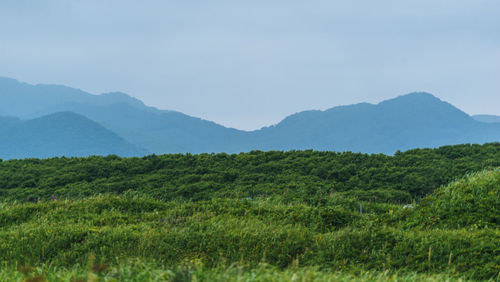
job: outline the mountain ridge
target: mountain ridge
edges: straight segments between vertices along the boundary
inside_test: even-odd
[[[221,152],[236,153],[254,150],[297,150],[310,149],[392,154],[396,151],[420,147],[433,147],[463,143],[479,143],[500,141],[500,124],[480,122],[452,105],[427,92],[415,92],[389,99],[376,104],[362,103],[334,107],[324,110],[311,110],[298,112],[288,116],[276,124],[251,131],[245,131],[226,127],[214,122],[190,116],[174,111],[162,110],[147,106],[140,100],[120,92],[113,92],[99,95],[90,94],[83,91],[64,86],[44,85],[30,85],[13,80],[0,78],[0,113],[23,118],[33,118],[57,112],[70,111],[88,118],[115,133],[137,147],[144,148],[153,153],[188,153]],[[28,107],[22,107],[27,100]]]

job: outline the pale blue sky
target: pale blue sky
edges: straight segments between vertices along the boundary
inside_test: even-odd
[[[122,91],[141,99],[147,104],[164,109],[176,110],[240,129],[253,129],[272,124],[297,111],[312,109],[326,109],[337,105],[361,102],[376,102],[414,91],[428,91],[471,114],[500,114],[500,0],[490,0],[348,1],[314,0],[301,1],[289,0],[210,0],[145,0],[141,1],[119,0],[1,0],[0,5],[0,75],[31,83],[51,83],[68,85],[94,93]]]

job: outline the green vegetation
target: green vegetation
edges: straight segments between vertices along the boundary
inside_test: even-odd
[[[418,149],[405,152],[398,152],[393,156],[352,153],[319,152],[315,151],[267,152],[256,151],[238,154],[163,155],[159,156],[153,155],[141,158],[122,158],[115,156],[102,157],[11,160],[0,162],[0,198],[8,200],[32,201],[36,198],[48,199],[52,196],[75,199],[96,195],[101,193],[142,195],[164,201],[179,199],[196,201],[217,198],[265,197],[282,195],[288,191],[288,198],[297,198],[312,204],[333,192],[340,192],[361,200],[372,200],[390,203],[410,202],[432,192],[437,188],[463,176],[467,173],[500,166],[500,142],[483,145],[466,145],[448,146],[437,149]]]
[[[218,280],[223,281],[350,281],[355,280],[378,281],[446,281],[450,279],[500,279],[500,170],[492,168],[500,161],[500,144],[489,144],[482,146],[459,145],[432,150],[414,150],[390,156],[319,152],[255,152],[237,155],[169,155],[140,158],[96,157],[81,159],[13,160],[0,163],[1,189],[4,200],[0,205],[0,280],[17,281],[31,277],[46,278],[52,281],[78,279],[156,281]],[[435,190],[427,187],[450,182]]]
[[[284,270],[264,264],[262,264],[255,268],[248,269],[243,267],[213,268],[208,269],[198,265],[189,264],[178,268],[164,268],[138,261],[132,261],[115,267],[99,264],[88,267],[74,267],[70,269],[65,269],[46,267],[21,267],[17,270],[0,270],[0,280],[5,282],[16,281],[45,281],[44,279],[51,281],[177,281],[232,281],[237,282],[252,281],[287,282],[291,281],[302,282],[318,281],[322,282],[339,281],[351,282],[356,281],[378,281],[382,282],[413,281],[436,282],[450,282],[451,276],[436,274],[402,273],[385,271],[381,272],[368,271],[356,273],[321,271],[316,268],[305,267],[301,268],[292,267]],[[453,281],[474,281],[464,277],[453,277]]]
[[[414,216],[414,220],[418,223],[431,227],[437,226],[447,228],[458,228],[468,226],[475,228],[496,228],[500,223],[500,173],[497,171],[485,171],[480,173],[474,174],[454,182],[447,186],[442,187],[436,190],[432,196],[426,198],[420,203]]]

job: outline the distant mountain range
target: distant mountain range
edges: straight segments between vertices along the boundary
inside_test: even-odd
[[[0,115],[18,117],[24,119],[30,119],[61,111],[70,111],[85,116],[111,130],[137,146],[146,149],[150,152],[161,153],[190,152],[196,153],[218,151],[235,151],[238,147],[234,146],[244,140],[245,133],[241,131],[224,127],[215,123],[186,115],[179,112],[163,110],[145,106],[142,102],[123,93],[110,93],[99,95],[94,95],[75,89],[63,86],[51,85],[30,85],[6,78],[0,78]]]
[[[335,107],[325,111],[305,111],[291,115],[276,125],[249,132],[225,127],[218,124],[178,112],[158,109],[146,106],[139,100],[122,93],[112,93],[94,95],[69,87],[53,85],[32,85],[5,78],[0,78],[0,117],[0,151],[0,158],[103,155],[112,154],[127,156],[154,153],[180,153],[224,152],[233,153],[254,150],[295,150],[310,149],[392,154],[396,151],[420,147],[432,147],[463,143],[480,143],[500,141],[500,123],[496,123],[492,117],[478,116],[471,117],[453,106],[427,93],[413,93],[382,102],[375,105],[366,103]]]

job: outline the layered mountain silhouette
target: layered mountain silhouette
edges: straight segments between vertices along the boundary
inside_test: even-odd
[[[133,156],[146,154],[147,150],[142,150],[124,140],[123,138],[83,116],[70,112],[60,112],[30,120],[23,121],[15,118],[0,118],[0,158],[6,159],[19,158],[45,158],[57,156],[77,156],[104,155],[115,154],[125,156]]]
[[[336,107],[325,111],[313,111],[303,112],[290,116],[275,126],[262,131],[262,149],[303,149],[312,148],[319,150],[356,151],[374,153],[393,153],[397,150],[402,150],[420,147],[433,147],[450,144],[467,143],[481,143],[500,140],[500,126],[478,122],[460,110],[428,93],[413,93],[379,103],[375,105],[365,103],[347,106]]]
[[[139,155],[149,153],[162,153],[243,152],[253,150],[295,150],[310,149],[392,154],[396,151],[420,147],[432,147],[463,143],[480,143],[500,141],[500,123],[488,122],[480,118],[471,116],[427,93],[413,93],[382,102],[376,105],[366,103],[335,107],[325,111],[305,111],[291,115],[276,125],[249,132],[225,127],[212,122],[173,111],[161,110],[144,105],[141,101],[122,93],[112,93],[94,95],[69,87],[53,85],[29,85],[12,79],[0,78],[0,115],[17,117],[21,119],[6,118],[0,119],[0,129],[9,128],[11,137],[0,139],[0,158],[23,157],[47,157],[59,155],[78,156],[97,154]],[[84,132],[89,141],[81,137],[72,139],[70,133]],[[41,120],[46,127],[27,126]],[[8,150],[3,139],[12,140]],[[65,134],[70,134],[70,137],[56,138]]]
[[[146,148],[149,152],[160,153],[191,152],[195,153],[206,152],[237,151],[241,142],[245,140],[246,134],[245,132],[227,128],[212,122],[189,116],[179,112],[163,110],[145,106],[142,102],[123,93],[108,93],[100,95],[93,95],[80,90],[58,85],[31,85],[6,78],[0,78],[0,115],[27,118],[35,118],[56,112],[65,111],[70,111],[87,117],[109,129],[141,148]]]

